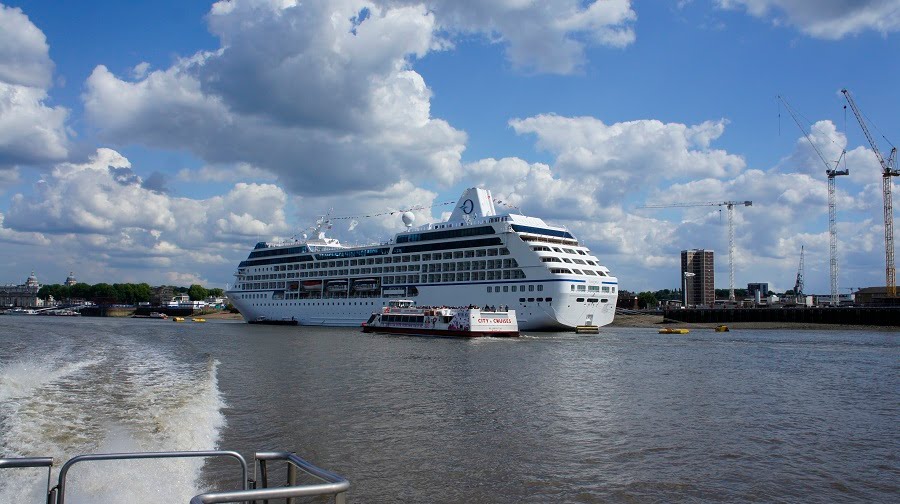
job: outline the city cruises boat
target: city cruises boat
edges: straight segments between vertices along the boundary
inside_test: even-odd
[[[495,308],[485,309],[474,307],[459,308],[437,307],[417,307],[412,300],[393,300],[380,311],[373,313],[368,320],[362,324],[363,332],[372,333],[473,337],[485,336],[508,337],[518,337],[519,333],[515,311],[505,309],[499,310]]]
[[[310,238],[282,243],[260,242],[237,267],[234,284],[227,287],[228,298],[248,322],[263,317],[274,320],[295,318],[300,325],[358,326],[394,299],[414,300],[419,306],[508,306],[516,312],[519,329],[528,331],[573,329],[579,326],[604,326],[613,321],[619,282],[592,252],[568,230],[509,208],[499,211],[490,192],[480,188],[465,189],[447,221],[413,227],[414,215],[408,211],[401,216],[406,228],[384,242],[360,246],[347,246],[325,234],[332,224],[328,217],[319,218]]]

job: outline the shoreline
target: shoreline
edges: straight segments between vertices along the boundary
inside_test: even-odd
[[[719,325],[725,325],[730,329],[751,329],[770,330],[779,329],[802,330],[861,330],[895,332],[900,331],[900,327],[892,326],[860,325],[780,322],[730,322],[721,324],[717,323],[693,323],[683,322],[666,319],[660,314],[616,314],[613,321],[608,327],[655,328],[660,329],[666,327],[694,329],[707,329],[712,330]]]

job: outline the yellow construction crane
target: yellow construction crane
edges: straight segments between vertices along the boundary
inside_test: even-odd
[[[713,206],[725,206],[728,211],[728,227],[729,249],[729,301],[735,302],[734,283],[734,262],[735,250],[734,227],[734,219],[733,215],[735,206],[752,206],[752,201],[725,201],[723,202],[678,203],[653,205],[646,205],[638,208],[661,208],[684,207]]]
[[[885,249],[886,269],[886,284],[887,296],[896,297],[896,286],[894,258],[893,220],[891,178],[900,175],[900,171],[895,169],[897,152],[897,148],[893,146],[887,160],[883,157],[868,128],[861,112],[847,89],[843,89],[842,92],[854,113],[861,128],[877,158],[882,168],[883,189]]]

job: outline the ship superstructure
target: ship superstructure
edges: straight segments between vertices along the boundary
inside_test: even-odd
[[[245,261],[238,266],[235,283],[226,293],[246,320],[295,318],[302,325],[357,326],[394,299],[410,299],[423,306],[505,306],[516,310],[520,330],[554,330],[586,325],[604,326],[613,320],[619,282],[599,260],[565,228],[548,225],[541,219],[508,212],[498,214],[489,190],[471,187],[464,192],[447,222],[412,227],[406,218],[408,228],[386,243],[349,247],[326,235],[327,219],[319,219],[312,239],[280,244],[258,243]]]

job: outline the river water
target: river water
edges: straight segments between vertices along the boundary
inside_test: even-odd
[[[0,456],[53,456],[59,462],[81,453],[133,451],[236,449],[249,458],[254,450],[289,450],[351,480],[350,502],[669,502],[673,501],[896,502],[900,493],[900,333],[883,331],[819,331],[745,330],[722,333],[696,329],[687,335],[658,335],[655,329],[603,328],[601,335],[535,334],[516,339],[467,340],[369,335],[353,329],[251,326],[236,322],[181,323],[157,320],[2,316],[0,320]],[[72,471],[66,502],[184,502],[200,491],[221,490],[235,475],[233,466],[189,461],[83,464]],[[38,470],[0,470],[0,502],[42,502],[48,478]]]

